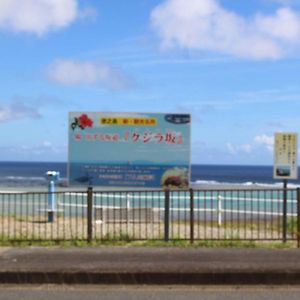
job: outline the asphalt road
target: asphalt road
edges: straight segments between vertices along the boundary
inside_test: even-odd
[[[218,286],[213,287],[197,286],[166,286],[162,287],[158,286],[57,286],[53,285],[29,286],[19,286],[9,285],[7,286],[0,286],[0,299],[11,300],[15,299],[30,300],[34,299],[37,300],[41,299],[46,300],[86,300],[101,299],[114,300],[118,299],[133,300],[137,299],[142,300],[154,300],[158,299],[171,300],[179,300],[184,299],[195,300],[204,299],[215,300],[234,299],[238,300],[242,299],[261,300],[267,299],[278,300],[286,299],[295,300],[300,298],[300,286],[290,286],[272,287],[254,286],[250,287]]]

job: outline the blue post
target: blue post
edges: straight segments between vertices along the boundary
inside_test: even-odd
[[[54,191],[55,193],[55,185],[53,180],[51,180],[48,185],[48,222],[54,222],[54,212],[56,205],[55,196]]]
[[[46,178],[48,181],[48,222],[54,222],[55,213],[56,209],[56,205],[55,188],[55,181],[59,180],[59,172],[53,171],[48,171],[46,174]]]

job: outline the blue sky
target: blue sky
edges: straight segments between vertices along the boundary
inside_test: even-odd
[[[206,164],[273,164],[273,133],[279,131],[298,132],[300,127],[299,113],[300,109],[300,0],[130,0],[126,1],[116,0],[0,0],[0,120],[1,130],[0,139],[1,161],[67,161],[68,111],[142,112],[192,112],[192,162]]]

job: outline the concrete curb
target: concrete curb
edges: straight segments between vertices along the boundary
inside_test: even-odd
[[[68,249],[54,248],[7,248],[0,251],[0,284],[110,284],[120,285],[124,284],[187,285],[255,285],[261,284],[266,285],[300,285],[300,249],[278,250],[256,249],[203,249],[167,248],[142,248],[111,247],[91,248],[72,248]]]
[[[296,285],[300,284],[300,272],[245,272],[191,273],[107,273],[93,272],[95,273],[77,272],[0,272],[0,284],[99,284],[118,285],[127,284],[132,285],[136,284],[175,285],[255,285],[259,284],[268,285]]]

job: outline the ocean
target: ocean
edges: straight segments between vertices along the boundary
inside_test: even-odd
[[[273,166],[261,166],[213,165],[197,165],[195,164],[191,166],[191,183],[194,188],[205,186],[227,185],[248,186],[254,186],[265,185],[269,187],[282,187],[282,181],[275,181],[273,178]],[[47,171],[52,170],[59,171],[61,176],[61,184],[63,185],[67,183],[67,163],[63,162],[0,162],[0,186],[3,187],[33,187],[31,188],[45,187],[47,182],[44,176]],[[289,186],[293,187],[300,186],[300,180],[289,180]]]

